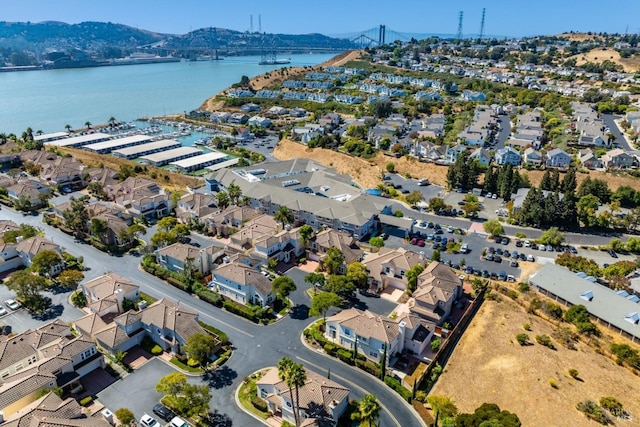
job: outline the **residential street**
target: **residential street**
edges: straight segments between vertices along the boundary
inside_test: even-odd
[[[306,284],[297,279],[298,290],[291,297],[297,307],[291,315],[272,325],[260,326],[210,305],[183,292],[138,269],[140,258],[131,256],[113,257],[101,252],[89,245],[79,244],[70,236],[41,222],[41,216],[24,216],[4,206],[0,212],[0,218],[12,220],[17,223],[26,223],[43,228],[47,237],[64,247],[71,255],[84,257],[87,268],[86,279],[92,279],[111,270],[140,286],[140,290],[158,298],[167,298],[200,313],[200,319],[226,332],[235,347],[234,353],[225,365],[207,379],[213,390],[211,409],[232,420],[234,426],[255,426],[257,421],[237,407],[234,398],[235,390],[246,376],[259,369],[269,366],[275,366],[280,358],[287,356],[322,374],[330,369],[332,379],[352,389],[352,396],[357,399],[370,392],[376,395],[384,407],[381,416],[382,426],[421,426],[419,419],[399,395],[380,381],[362,371],[307,348],[301,343],[301,332],[312,320],[307,315],[309,300],[302,289]],[[131,374],[142,376],[141,380],[153,383],[163,375],[150,369]],[[13,324],[14,332],[24,331],[33,325]],[[149,381],[147,375],[158,377]],[[150,414],[152,406],[145,409]],[[143,415],[134,411],[137,417]]]

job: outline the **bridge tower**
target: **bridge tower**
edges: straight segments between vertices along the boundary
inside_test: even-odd
[[[380,25],[379,28],[379,37],[378,42],[379,46],[381,46],[385,44],[386,32],[386,25]]]
[[[254,29],[253,20],[253,16],[254,15],[250,14],[250,23],[249,32],[252,33],[253,33]]]
[[[459,13],[458,24],[457,34],[456,38],[459,40],[461,40],[463,35],[463,11],[460,11]]]
[[[481,26],[480,29],[479,38],[481,41],[484,37],[485,19],[485,14],[486,10],[484,7],[482,10]]]

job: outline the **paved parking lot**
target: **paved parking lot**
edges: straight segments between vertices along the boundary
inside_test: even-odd
[[[418,180],[414,179],[407,179],[396,173],[391,174],[387,173],[389,179],[384,181],[388,184],[391,184],[395,186],[402,186],[396,190],[408,194],[417,189],[425,198],[426,203],[431,199],[437,197],[444,197],[444,188],[440,186],[432,184],[424,186],[418,186]]]
[[[160,378],[176,371],[170,366],[158,359],[152,359],[142,367],[106,388],[97,395],[98,400],[113,412],[121,408],[126,408],[131,409],[137,420],[145,413],[153,416],[152,409],[162,396],[161,394],[155,391],[155,386]]]
[[[30,329],[35,329],[57,318],[65,322],[69,322],[75,320],[84,315],[82,311],[73,306],[69,301],[71,291],[57,292],[47,291],[42,294],[51,299],[51,308],[46,312],[39,316],[33,316],[24,308],[14,311],[6,307],[4,303],[7,299],[11,299],[15,298],[15,292],[8,289],[6,285],[0,285],[0,304],[5,307],[8,313],[0,318],[0,324],[10,325],[13,333],[20,333]]]

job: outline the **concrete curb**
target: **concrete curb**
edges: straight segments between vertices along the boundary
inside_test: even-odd
[[[234,396],[235,402],[238,408],[244,412],[264,425],[270,426],[270,424],[265,420],[257,416],[246,409],[241,403],[239,399],[239,394],[241,387],[245,384],[242,381],[239,386],[235,389]],[[264,369],[267,369],[268,367],[255,371],[248,375],[249,377],[254,374],[259,372]]]

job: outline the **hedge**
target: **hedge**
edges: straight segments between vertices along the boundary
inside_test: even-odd
[[[85,406],[85,407],[90,405],[93,401],[93,397],[92,396],[88,396],[80,400],[80,402],[79,402],[81,406]]]
[[[393,389],[404,398],[407,402],[411,403],[412,397],[412,391],[405,388],[401,384],[398,380],[394,378],[389,376],[385,376],[384,381],[387,385]]]
[[[165,279],[169,284],[182,290],[189,293],[191,292],[190,286],[185,284],[182,282],[172,277],[166,277]]]
[[[326,342],[323,347],[326,353],[331,354],[329,355],[335,356],[337,349],[338,351],[338,346],[330,342]]]
[[[223,303],[223,307],[228,311],[234,314],[236,314],[246,318],[258,324],[259,320],[258,315],[246,307],[234,301],[230,300],[225,300]]]
[[[201,289],[196,292],[197,296],[202,300],[207,302],[217,307],[223,307],[223,297],[219,294],[213,291],[206,289]]]
[[[355,362],[356,366],[361,369],[369,373],[370,374],[379,378],[381,374],[381,369],[379,365],[375,363],[368,360],[362,360],[358,358],[357,358]]]
[[[337,357],[344,362],[348,363],[349,364],[353,364],[353,352],[349,350],[343,349],[342,348],[337,350]]]
[[[212,326],[201,321],[198,321],[199,325],[208,331],[218,336],[218,337],[222,344],[223,345],[230,343],[228,336],[226,333]]]
[[[267,412],[268,408],[266,402],[265,402],[260,398],[256,396],[253,396],[251,400],[252,405],[258,410],[262,412]]]

